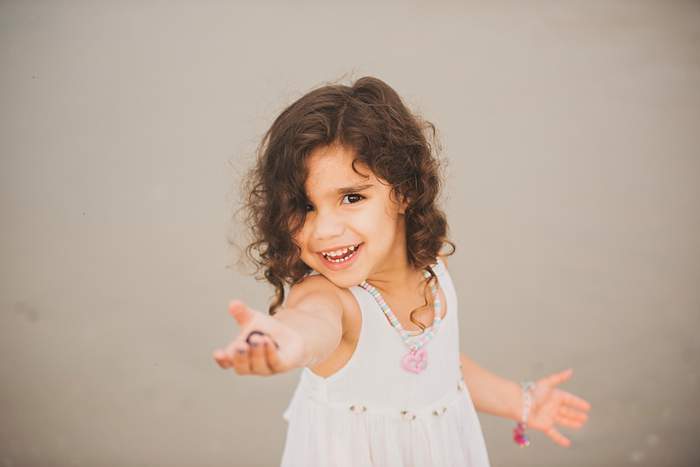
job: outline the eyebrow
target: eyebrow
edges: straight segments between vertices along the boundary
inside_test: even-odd
[[[340,194],[344,194],[360,192],[370,188],[374,186],[373,184],[364,184],[362,185],[357,185],[346,187],[340,188],[336,191]]]

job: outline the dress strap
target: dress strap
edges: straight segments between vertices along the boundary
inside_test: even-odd
[[[441,277],[444,276],[446,271],[445,266],[443,262],[440,258],[436,258],[436,262],[435,263],[431,265],[431,267],[437,276]]]

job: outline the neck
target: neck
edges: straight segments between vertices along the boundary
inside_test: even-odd
[[[408,290],[416,290],[422,280],[422,274],[413,269],[407,264],[402,267],[393,267],[385,268],[368,278],[366,281],[379,290],[382,295],[389,296],[403,295]]]
[[[381,267],[370,274],[366,281],[379,290],[380,293],[385,296],[396,296],[405,295],[408,291],[417,290],[423,280],[422,272],[415,269],[408,263],[407,251],[405,237],[405,231],[401,230],[402,234],[396,240],[393,248],[387,258],[381,262]]]

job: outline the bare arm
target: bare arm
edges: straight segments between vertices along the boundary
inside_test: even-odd
[[[520,420],[522,407],[522,392],[519,384],[496,375],[481,367],[465,355],[460,353],[460,358],[462,375],[469,391],[476,410],[494,415],[516,420]]]
[[[342,335],[342,325],[343,307],[336,286],[323,277],[315,276],[306,279],[301,283],[293,287],[285,304],[273,317],[293,329],[301,335],[305,346],[303,366],[311,367],[327,359],[340,343]]]
[[[522,396],[521,389],[519,384],[501,377],[481,367],[465,355],[460,353],[460,359],[462,375],[469,391],[476,410],[494,415],[517,420],[521,418]],[[439,257],[447,267],[448,262],[446,256]]]
[[[249,308],[242,302],[234,299],[229,305],[229,312],[238,323],[240,329],[238,335],[224,348],[215,350],[212,355],[221,368],[226,369],[233,368],[238,374],[267,376],[306,366],[312,366],[326,359],[340,343],[342,335],[342,321],[343,311],[339,289],[325,278],[317,276],[308,278],[292,287],[288,300],[284,307],[273,316]]]
[[[543,432],[560,446],[569,447],[572,442],[558,431],[558,425],[579,430],[586,422],[591,406],[589,402],[571,393],[558,388],[558,385],[568,380],[574,372],[570,369],[538,379],[535,383],[535,388],[527,422],[527,426]],[[460,353],[461,372],[470,394],[476,410],[494,415],[519,421],[521,420],[524,401],[522,390],[519,384],[499,376],[481,367],[468,357]],[[441,257],[446,266],[446,257]]]

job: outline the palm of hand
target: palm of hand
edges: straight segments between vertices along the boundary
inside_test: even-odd
[[[270,316],[249,308],[239,301],[234,301],[230,304],[229,312],[236,320],[240,327],[239,333],[227,347],[214,352],[214,358],[222,368],[233,368],[238,374],[269,375],[286,371],[301,366],[304,360],[305,350],[303,339],[297,332],[278,320]]]
[[[581,428],[586,422],[588,418],[588,412],[591,406],[587,401],[555,386],[569,379],[574,371],[570,369],[563,372],[550,375],[537,381],[533,395],[532,403],[527,422],[528,427],[544,432],[556,443],[567,448],[571,445],[571,441],[560,433],[557,429],[557,425],[575,429]]]

